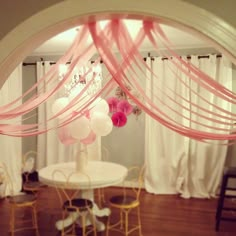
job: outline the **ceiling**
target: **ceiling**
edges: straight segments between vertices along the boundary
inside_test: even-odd
[[[41,45],[34,51],[32,52],[31,56],[62,55],[64,54],[72,42],[76,35],[79,28],[77,27],[66,31],[61,33],[50,39]],[[163,29],[171,42],[172,42],[176,49],[186,49],[201,48],[201,49],[210,47],[209,43],[208,43],[193,35],[176,28],[165,25],[163,25]],[[126,20],[126,24],[132,36],[135,36],[141,26],[141,21],[133,20]],[[149,41],[145,40],[141,47],[140,51],[150,51],[152,47]],[[105,25],[106,23],[105,21],[101,22]]]

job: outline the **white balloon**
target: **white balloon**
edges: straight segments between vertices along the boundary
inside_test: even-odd
[[[98,112],[99,112],[103,113],[107,115],[109,112],[109,106],[106,100],[105,100],[101,98],[99,98],[99,99],[95,104],[95,106],[91,109],[90,114],[93,115],[93,113]]]
[[[90,96],[85,92],[76,102],[75,107],[74,105],[74,110],[79,111],[85,107],[88,103],[90,99]],[[75,97],[79,95],[79,94],[74,91],[74,92],[69,95],[69,101],[70,101],[75,98]]]
[[[112,131],[113,125],[111,118],[107,115],[101,112],[94,112],[90,120],[91,127],[95,134],[99,136],[105,136],[109,134]]]
[[[71,123],[69,127],[70,127],[70,132],[72,137],[78,139],[78,140],[86,138],[90,133],[91,132],[90,123],[88,119],[84,116],[82,116]]]
[[[69,104],[69,99],[66,97],[63,97],[56,99],[52,105],[52,111],[53,115],[56,115],[57,114]],[[70,112],[66,112],[68,111],[65,112],[58,116],[59,119],[62,119],[69,115]]]

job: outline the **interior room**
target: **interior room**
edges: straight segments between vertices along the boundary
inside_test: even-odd
[[[223,5],[219,4],[213,9],[209,1],[197,5],[191,1],[170,0],[169,4],[175,6],[176,11],[170,10],[166,1],[151,2],[132,5],[133,1],[121,4],[104,0],[92,7],[88,2],[52,0],[34,4],[28,0],[22,13],[18,12],[10,25],[2,26],[0,66],[1,85],[0,102],[0,145],[2,153],[0,160],[0,213],[5,219],[0,223],[3,235],[107,235],[235,235],[236,168],[235,127],[236,70],[235,65],[235,20],[219,10],[224,6],[230,14],[232,1],[228,1]],[[2,18],[13,7],[7,3]],[[26,228],[22,221],[29,218]]]

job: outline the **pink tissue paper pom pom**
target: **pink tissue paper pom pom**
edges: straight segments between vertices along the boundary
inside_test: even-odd
[[[133,110],[133,106],[126,100],[121,100],[117,105],[117,111],[122,112],[126,115],[127,115],[131,114]]]
[[[107,102],[109,106],[109,112],[112,113],[117,111],[117,105],[119,101],[119,99],[115,97],[111,97],[107,99]]]
[[[126,115],[122,112],[117,112],[113,114],[111,118],[114,126],[118,127],[122,127],[123,126],[127,123],[127,119]]]

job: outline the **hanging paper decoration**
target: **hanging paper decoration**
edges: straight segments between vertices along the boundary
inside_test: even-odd
[[[143,112],[142,111],[134,102],[130,97],[128,97],[126,93],[118,86],[116,89],[115,94],[117,98],[118,98],[120,102],[124,100],[128,102],[125,102],[121,103],[121,109],[124,109],[124,106],[126,107],[125,109],[128,109],[130,113],[129,114],[132,112],[130,112],[131,106],[129,109],[128,106],[130,105],[133,107],[132,111],[134,115],[139,115]],[[141,95],[136,91],[131,89],[130,86],[125,85],[126,88],[131,94],[140,99]],[[128,111],[125,111],[126,115],[128,115],[126,112]],[[139,110],[138,112],[136,111]]]
[[[131,36],[124,19],[115,18],[108,21],[105,27],[101,27],[100,22],[95,21],[82,25],[74,41],[68,50],[46,74],[26,92],[20,97],[0,107],[0,134],[16,137],[25,137],[39,135],[62,126],[84,115],[86,109],[90,112],[94,105],[94,101],[102,96],[108,98],[113,90],[115,85],[118,84],[115,95],[120,100],[127,100],[133,107],[133,113],[137,116],[144,112],[161,124],[181,135],[200,141],[219,140],[224,144],[228,141],[232,143],[236,140],[236,134],[231,131],[236,119],[236,114],[231,109],[232,105],[236,103],[236,93],[196,67],[192,62],[177,54],[173,49],[175,45],[170,42],[161,22],[147,19],[143,19],[134,40]],[[151,66],[145,63],[139,49],[146,38],[153,44],[153,50],[168,60],[169,66],[173,71],[168,78],[162,78],[153,73]],[[31,112],[36,110],[39,106],[45,104],[49,99],[60,96],[64,88],[69,99],[69,105],[67,100],[59,100],[53,104],[52,112],[46,120],[39,123],[21,123],[21,116],[27,116]],[[103,121],[111,124],[108,128],[112,129],[112,119],[105,113],[102,119],[93,114],[88,116],[90,127],[98,136],[108,132],[104,127]],[[154,89],[152,94],[150,88],[144,86],[147,79],[159,80],[160,83],[168,81],[173,77],[173,84],[177,79],[181,84],[186,95],[178,92],[166,83],[165,90],[157,85]],[[101,60],[108,73],[107,79],[101,83],[100,72],[86,67],[75,75],[73,73],[77,66],[81,66],[95,58],[94,66],[98,65]],[[58,76],[58,65],[68,63],[70,60],[70,64],[58,81],[53,80]],[[84,139],[89,135],[90,131],[84,133],[83,137],[73,134],[78,140]],[[195,104],[194,99],[189,99],[189,93],[203,102]],[[117,112],[117,108],[108,106],[111,116]],[[187,77],[185,81],[180,78],[179,73],[175,73],[175,68]],[[49,89],[45,92],[42,88],[42,84],[47,85]],[[218,99],[227,105],[222,106],[217,103]],[[11,119],[19,118],[17,122],[11,123]],[[212,110],[206,109],[205,104],[211,106]],[[115,124],[120,126],[120,117],[118,122],[114,121]],[[49,123],[57,118],[59,122]],[[100,125],[104,128],[105,132],[101,132]],[[160,50],[159,45],[163,46],[165,50]],[[96,125],[96,119],[102,123]],[[93,42],[88,43],[89,36]],[[113,48],[118,50],[113,54]],[[207,99],[213,96],[217,99]],[[188,86],[193,83],[197,86]],[[116,113],[113,118],[119,117]],[[199,93],[200,89],[205,94]],[[36,95],[31,91],[37,91]],[[18,104],[19,100],[24,102]],[[73,77],[73,83],[70,82]]]
[[[117,105],[119,101],[120,100],[116,97],[109,97],[107,100],[107,102],[109,106],[109,112],[112,113],[116,112],[117,110]]]
[[[126,116],[127,115],[131,114],[133,110],[133,106],[126,100],[122,100],[118,102],[117,107],[117,111],[123,112]]]
[[[118,86],[115,91],[115,94],[117,98],[121,100],[122,99],[127,99],[127,96],[125,92]],[[128,85],[124,86],[126,87],[126,89],[130,91],[131,90],[130,86],[126,86]]]
[[[111,113],[112,117],[112,121],[114,126],[119,127],[123,127],[127,122],[127,116],[128,116],[132,113],[137,116],[139,116],[142,112],[140,108],[133,102],[132,101],[122,89],[118,86],[115,91],[115,96],[117,97],[111,97],[107,98],[107,102],[109,106],[109,112]],[[139,95],[133,91],[130,87],[131,86],[126,86],[126,89],[132,94],[134,94]]]
[[[134,106],[133,109],[133,114],[137,116],[138,116],[142,113],[141,109],[137,106]]]
[[[112,119],[111,117],[114,126],[118,127],[122,127],[127,123],[127,119],[126,115],[122,112],[116,112],[112,115]]]

